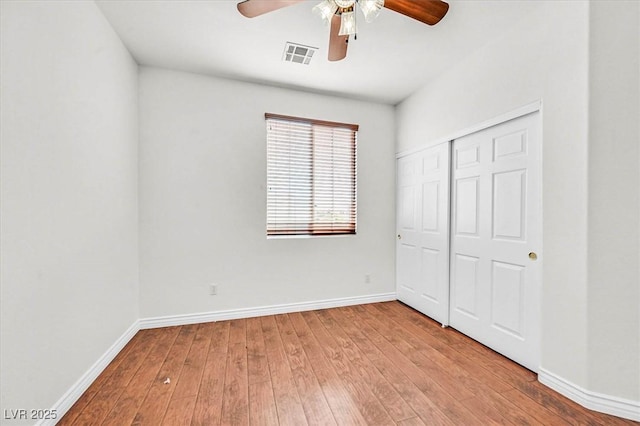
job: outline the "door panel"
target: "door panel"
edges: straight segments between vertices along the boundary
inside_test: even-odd
[[[440,251],[422,247],[422,259],[420,260],[421,270],[421,283],[423,284],[422,289],[422,296],[436,303],[438,302],[439,284],[439,274],[438,267],[440,260]]]
[[[400,228],[406,230],[414,231],[416,228],[416,216],[415,193],[415,188],[411,187],[405,187],[400,190],[399,201],[401,206],[400,223]]]
[[[440,185],[440,181],[435,181],[433,182],[427,182],[423,184],[422,205],[422,232],[438,232],[438,221],[439,209]]]
[[[451,300],[450,325],[532,370],[537,371],[539,363],[540,260],[534,261],[528,257],[529,252],[541,252],[541,197],[539,171],[540,131],[539,113],[534,113],[458,139],[453,144],[452,198],[451,277]]]
[[[492,285],[492,299],[491,301],[492,313],[491,325],[518,338],[523,338],[524,308],[523,304],[524,300],[523,294],[524,284],[524,267],[496,261],[492,261],[492,265],[493,269],[492,274],[493,278]]]
[[[478,233],[478,219],[479,215],[478,194],[478,188],[479,178],[476,176],[468,178],[460,179],[456,181],[456,188],[457,188],[455,200],[456,210],[456,235],[466,234],[468,236],[476,236]]]
[[[398,180],[398,205],[397,276],[397,293],[400,300],[443,324],[448,324],[449,298],[449,183],[450,163],[449,144],[445,143],[401,158],[397,162]]]
[[[514,133],[506,134],[502,136],[494,138],[494,161],[500,159],[517,156],[521,154],[526,155],[526,131],[519,131]]]
[[[399,287],[398,290],[407,297],[412,297],[416,290],[416,283],[414,278],[419,272],[419,261],[417,257],[418,252],[416,246],[404,243],[398,244],[398,274],[397,279]]]
[[[526,221],[526,170],[517,170],[508,172],[498,173],[493,175],[493,237],[498,238],[523,241],[524,235],[524,229]]]
[[[478,321],[477,300],[478,274],[479,258],[471,256],[456,254],[454,262],[454,272],[452,275],[455,279],[453,303],[454,310],[471,318]]]

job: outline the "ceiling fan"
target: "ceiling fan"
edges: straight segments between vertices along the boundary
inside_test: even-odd
[[[328,55],[329,61],[339,61],[346,57],[349,35],[356,35],[355,12],[356,7],[361,10],[367,22],[371,21],[379,14],[380,10],[384,7],[429,25],[435,25],[445,16],[449,8],[448,3],[440,0],[324,0],[312,9],[331,25]],[[251,18],[279,9],[299,3],[305,0],[245,0],[237,4],[238,11],[244,16]]]

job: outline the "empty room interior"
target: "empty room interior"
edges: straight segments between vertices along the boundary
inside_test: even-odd
[[[1,424],[385,424],[636,424],[640,417],[640,7],[639,1],[435,0],[245,0],[127,0],[31,1],[1,0],[0,135]]]

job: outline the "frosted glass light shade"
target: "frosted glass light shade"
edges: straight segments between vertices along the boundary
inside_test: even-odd
[[[379,14],[384,5],[384,0],[359,0],[358,3],[363,14],[366,22],[370,22],[374,20]]]
[[[323,19],[326,24],[329,24],[331,21],[338,8],[337,4],[332,0],[324,0],[318,4],[312,9],[314,13],[318,15]]]
[[[341,17],[341,24],[339,32],[339,35],[351,35],[357,33],[356,26],[355,13],[352,11],[348,12],[342,12]]]
[[[340,8],[347,9],[353,6],[356,2],[355,0],[334,0],[335,2]]]

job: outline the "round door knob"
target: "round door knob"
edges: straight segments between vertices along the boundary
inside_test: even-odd
[[[532,260],[537,260],[537,254],[534,252],[530,252],[528,255],[528,257]]]

